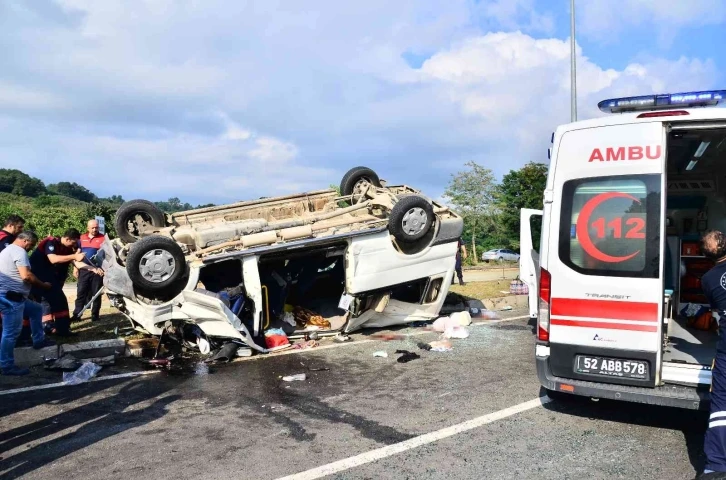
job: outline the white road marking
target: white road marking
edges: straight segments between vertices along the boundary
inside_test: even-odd
[[[98,377],[90,379],[88,382],[83,382],[85,383],[102,381],[114,379],[135,377],[159,373],[159,370],[150,370],[148,371],[141,371],[124,373]],[[48,384],[0,391],[0,395],[7,395],[16,393],[20,393],[45,389],[67,386],[73,386],[63,382]]]
[[[544,396],[455,425],[398,443],[367,452],[306,471],[277,479],[278,480],[313,480],[373,462],[416,448],[462,433],[543,405],[551,401],[548,397]]]
[[[241,357],[234,359],[231,363],[264,359],[278,356],[311,352],[353,345],[358,345],[380,341],[379,339],[368,339],[363,340],[332,344],[304,350],[288,350],[270,355],[260,355],[249,357]],[[63,382],[48,384],[0,391],[0,396],[12,394],[59,387],[70,386]],[[122,378],[128,378],[158,373],[161,372],[158,370],[150,370],[146,371],[139,371],[93,378],[89,382],[101,381]],[[529,315],[472,323],[471,326],[478,326],[495,324],[504,322],[529,318]],[[423,335],[436,332],[429,330],[424,330],[406,334],[406,337],[411,337]]]

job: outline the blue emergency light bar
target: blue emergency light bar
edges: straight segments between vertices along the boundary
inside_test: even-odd
[[[598,106],[601,111],[608,113],[615,113],[641,111],[646,111],[675,108],[686,108],[708,106],[713,106],[717,105],[726,98],[726,90],[716,90],[712,91],[708,91],[668,94],[663,94],[620,98],[605,100],[598,103]]]

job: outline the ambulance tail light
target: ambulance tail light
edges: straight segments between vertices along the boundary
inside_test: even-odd
[[[540,272],[539,299],[539,306],[537,332],[538,340],[545,342],[549,342],[550,315],[551,293],[551,274],[545,269],[541,267]]]

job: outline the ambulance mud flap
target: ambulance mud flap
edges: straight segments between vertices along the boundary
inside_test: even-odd
[[[708,386],[697,390],[691,387],[672,385],[666,385],[653,388],[601,383],[558,377],[552,374],[549,364],[549,356],[544,356],[549,348],[539,344],[536,359],[538,377],[541,384],[548,391],[564,393],[593,398],[618,400],[631,402],[696,410],[708,410],[710,402],[710,396]]]

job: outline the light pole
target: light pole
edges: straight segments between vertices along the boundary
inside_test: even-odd
[[[577,120],[577,106],[576,83],[576,54],[575,31],[575,0],[571,0],[571,74],[571,121],[573,122]]]

